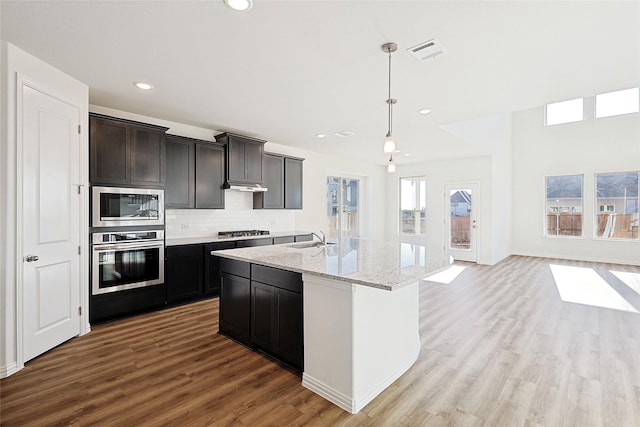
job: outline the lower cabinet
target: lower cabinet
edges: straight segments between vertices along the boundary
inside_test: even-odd
[[[261,351],[269,355],[300,372],[303,370],[303,307],[301,274],[239,261],[220,258],[221,291],[220,295],[219,326],[220,333],[250,347]]]
[[[200,297],[204,294],[203,285],[203,258],[202,245],[196,244],[194,245],[173,246],[166,248],[165,280],[167,292],[166,298],[168,303],[184,301]]]
[[[221,281],[219,315],[219,332],[234,339],[243,344],[252,347],[250,336],[251,332],[250,324],[251,306],[251,295],[250,268],[248,263],[226,259],[220,259],[220,273]]]
[[[212,251],[228,249],[232,249],[236,247],[236,242],[232,241],[227,241],[225,242],[208,243],[203,245],[205,265],[204,282],[204,292],[205,296],[220,296],[220,291],[221,281],[219,273],[220,265],[219,267],[220,258],[210,255]]]

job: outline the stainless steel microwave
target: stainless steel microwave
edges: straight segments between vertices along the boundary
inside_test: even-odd
[[[92,189],[92,227],[108,227],[152,225],[159,226],[164,225],[164,190],[152,189],[126,188],[95,186]]]

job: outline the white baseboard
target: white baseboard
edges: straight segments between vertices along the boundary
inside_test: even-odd
[[[349,397],[303,372],[302,385],[312,391],[346,411],[352,414],[356,414],[407,371],[409,370],[419,357],[420,349],[419,345],[416,353],[408,360],[406,364],[402,366],[392,374],[380,382],[378,386],[371,390],[361,398],[354,399]]]
[[[0,367],[0,378],[5,378],[9,376],[14,374],[19,371],[17,363],[12,363],[12,364],[5,366]]]

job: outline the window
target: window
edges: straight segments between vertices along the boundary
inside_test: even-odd
[[[576,99],[570,100],[555,103],[547,104],[545,108],[545,125],[550,126],[560,124],[580,121],[584,119],[583,110],[583,98]]]
[[[582,236],[583,187],[583,179],[582,175],[572,175],[568,176],[550,176],[545,178],[546,192],[546,219],[545,236]]]
[[[638,240],[639,184],[640,172],[621,172],[615,173],[596,174],[595,178],[596,186],[596,203],[597,211],[595,217],[595,237],[605,239],[615,239]]]
[[[631,113],[636,113],[640,111],[640,90],[637,86],[636,88],[601,94],[596,96],[596,118],[600,118]]]
[[[400,179],[400,230],[401,234],[424,234],[426,231],[426,183],[424,175],[423,177],[409,177]]]
[[[353,237],[358,237],[360,234],[360,191],[361,185],[359,179],[346,178],[342,177],[330,177],[327,177],[327,210],[329,230],[327,234],[328,238]]]

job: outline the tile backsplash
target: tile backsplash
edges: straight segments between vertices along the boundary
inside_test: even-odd
[[[167,209],[165,218],[166,228],[166,239],[216,235],[220,231],[260,229],[274,232],[295,230],[295,212],[288,210],[253,210],[253,193],[229,190],[225,192],[225,209]]]

